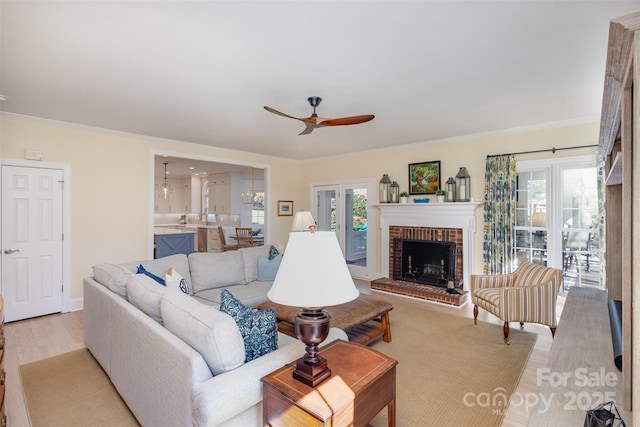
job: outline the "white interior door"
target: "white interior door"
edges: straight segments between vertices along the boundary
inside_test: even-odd
[[[4,300],[5,321],[13,321],[62,311],[62,297],[63,275],[62,263],[63,245],[63,171],[58,169],[51,169],[2,165],[2,255],[2,276],[1,289]]]

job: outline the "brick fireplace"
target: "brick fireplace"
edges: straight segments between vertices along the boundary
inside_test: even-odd
[[[476,225],[475,210],[481,203],[463,203],[391,204],[377,205],[381,212],[382,273],[384,277],[372,282],[372,288],[453,305],[463,305],[468,299],[469,280],[473,270],[474,248],[473,242]],[[407,260],[402,259],[402,241],[442,244],[454,250],[454,258],[440,257],[424,259],[413,253],[411,278],[407,276]],[[436,284],[427,284],[417,276],[425,276],[430,274],[440,277]],[[449,266],[451,262],[456,264],[449,272]],[[457,292],[451,292],[452,286]]]
[[[413,281],[443,287],[461,287],[462,281],[462,272],[463,248],[462,229],[426,227],[391,226],[389,230],[389,278],[397,280]],[[413,249],[413,264],[411,259],[407,260],[406,249],[407,245]],[[426,259],[419,259],[415,253],[426,255]],[[440,270],[431,275],[430,269]],[[445,262],[447,267],[445,272]]]

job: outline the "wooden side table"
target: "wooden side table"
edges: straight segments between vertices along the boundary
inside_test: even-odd
[[[388,426],[395,426],[396,367],[397,361],[375,350],[359,344],[338,340],[320,349],[321,355],[326,358],[333,375],[314,389],[292,378],[295,362],[284,367],[262,378],[263,386],[263,426],[342,426],[353,425],[357,427],[364,426],[386,406],[388,411]]]

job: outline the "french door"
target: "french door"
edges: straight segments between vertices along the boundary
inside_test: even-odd
[[[312,214],[317,221],[318,230],[335,232],[350,271],[353,277],[368,279],[372,278],[375,265],[375,239],[371,232],[376,227],[371,223],[376,220],[374,215],[370,214],[376,187],[375,180],[370,181],[347,182],[326,184],[312,184],[311,198],[312,202]]]
[[[603,223],[601,215],[599,174],[594,155],[539,161],[518,161],[517,166],[517,198],[514,255],[514,267],[525,261],[562,269],[564,274],[562,291],[567,291],[570,286],[587,286],[599,288],[603,287],[604,267],[600,250]]]

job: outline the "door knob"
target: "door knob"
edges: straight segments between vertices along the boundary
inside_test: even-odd
[[[6,254],[11,254],[17,252],[19,252],[19,249],[7,249],[3,252]]]

